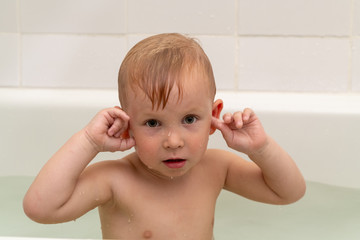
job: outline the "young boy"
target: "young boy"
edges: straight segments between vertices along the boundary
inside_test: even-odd
[[[305,191],[304,179],[290,156],[271,138],[267,135],[255,113],[250,109],[233,113],[226,113],[221,121],[219,117],[223,106],[222,100],[215,100],[215,83],[211,65],[206,55],[197,42],[192,39],[179,34],[160,34],[141,41],[129,51],[120,68],[119,75],[119,97],[122,108],[116,107],[103,110],[96,115],[87,126],[69,139],[65,144],[44,166],[29,189],[24,199],[24,210],[32,220],[42,223],[58,223],[76,219],[95,207],[99,209],[103,238],[112,239],[213,239],[213,230],[215,203],[221,190],[226,189],[247,198],[257,201],[274,204],[288,204],[300,199]],[[229,147],[248,155],[253,162],[247,161],[230,152],[214,149],[207,149],[208,138],[216,129],[220,130]],[[105,161],[87,166],[100,151],[124,151],[133,147],[135,151],[122,159],[114,161]]]

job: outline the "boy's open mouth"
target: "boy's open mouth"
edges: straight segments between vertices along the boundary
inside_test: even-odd
[[[184,166],[186,162],[186,160],[184,159],[169,159],[164,161],[163,161],[166,166],[170,168],[180,168]]]

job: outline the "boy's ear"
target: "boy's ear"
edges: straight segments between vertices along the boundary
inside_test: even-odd
[[[223,101],[221,99],[217,99],[213,104],[212,111],[212,117],[214,117],[218,119],[219,119],[221,112],[223,108]],[[216,129],[215,127],[211,125],[210,131],[210,135],[214,133]]]
[[[129,130],[127,130],[123,132],[121,136],[122,139],[125,139],[130,138]]]

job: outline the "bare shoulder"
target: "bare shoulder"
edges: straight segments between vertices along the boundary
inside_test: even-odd
[[[247,160],[243,158],[238,154],[230,152],[225,150],[215,149],[208,149],[206,154],[206,158],[211,162],[212,168],[215,168],[217,172],[221,173],[224,180],[224,184],[223,188],[237,193],[244,196],[243,191],[248,191],[248,187],[252,185],[250,182],[257,182],[262,179],[261,172],[260,168],[253,162]]]
[[[129,160],[130,156],[129,155],[121,159],[101,161],[90,165],[85,169],[83,175],[90,175],[91,177],[95,177],[108,178],[117,177],[117,178],[125,173],[133,170],[133,167]]]
[[[243,159],[240,155],[233,153],[232,152],[220,149],[209,149],[206,151],[205,158],[208,159],[215,164],[224,165],[222,166],[227,167],[234,162],[240,163],[244,163],[248,162],[247,160]]]
[[[230,170],[230,172],[235,168],[236,168],[239,174],[241,174],[243,170],[245,172],[249,170],[248,168],[252,168],[257,166],[251,161],[246,160],[243,158],[238,154],[229,151],[218,149],[208,149],[205,156],[209,163],[212,163],[213,167],[215,167],[218,169],[222,169],[226,171],[226,175],[228,175]]]
[[[76,191],[80,193],[76,195],[79,195],[83,192],[87,193],[89,198],[96,199],[96,203],[91,203],[91,208],[100,205],[107,203],[111,204],[114,199],[114,192],[118,189],[123,189],[128,182],[128,177],[132,175],[134,170],[127,156],[123,158],[116,160],[109,160],[97,162],[90,165],[85,169],[78,179]]]
[[[91,188],[104,196],[104,200],[110,200],[115,189],[122,187],[123,184],[128,177],[133,174],[134,171],[131,162],[128,160],[129,156],[123,157],[125,158],[114,160],[109,160],[97,162],[90,165],[84,170],[79,179],[79,183],[85,184],[90,188]]]
[[[238,155],[234,153],[225,150],[217,149],[208,149],[205,154],[204,157],[204,161],[201,163],[211,172],[212,176],[217,176],[220,182],[221,180],[224,189],[225,186],[226,187],[229,171],[233,166],[234,164],[239,165],[247,165],[249,162]]]

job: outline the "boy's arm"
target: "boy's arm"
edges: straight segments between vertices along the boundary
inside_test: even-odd
[[[25,213],[33,220],[44,223],[53,223],[73,220],[106,201],[111,197],[111,191],[110,186],[106,184],[105,176],[100,173],[95,173],[94,168],[84,171],[86,167],[99,151],[108,151],[125,150],[134,146],[134,140],[127,136],[123,137],[127,131],[129,117],[119,108],[111,108],[104,110],[97,114],[89,124],[83,129],[71,137],[51,158],[41,170],[26,194],[23,203]]]
[[[213,117],[212,122],[213,126],[220,130],[229,147],[248,155],[253,162],[246,161],[236,155],[227,152],[224,157],[230,159],[224,188],[254,200],[264,202],[275,204],[287,204],[298,200],[304,195],[306,186],[303,177],[295,163],[289,155],[270,137],[265,132],[259,120],[255,114],[251,109],[245,109],[244,112],[237,112],[233,114],[225,114],[222,121]]]

